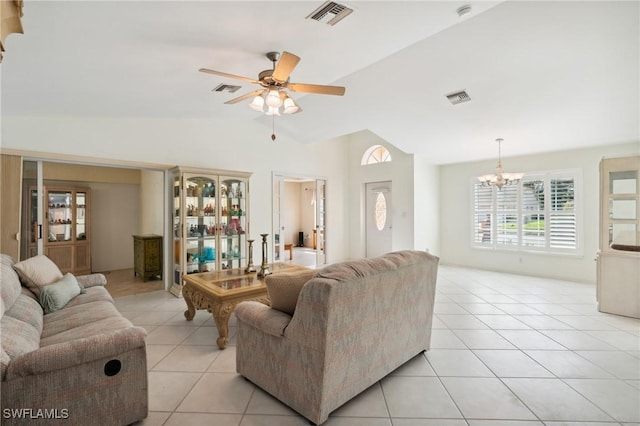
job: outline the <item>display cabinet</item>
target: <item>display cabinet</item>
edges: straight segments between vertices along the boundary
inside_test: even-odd
[[[597,288],[598,310],[604,312],[640,318],[640,282],[638,278],[640,265],[640,155],[630,157],[606,158],[601,161],[600,170],[601,189],[600,194],[600,247],[597,259]]]
[[[247,241],[249,230],[249,173],[237,172],[219,172],[212,170],[187,169],[178,167],[172,170],[172,205],[174,278],[171,292],[175,295],[180,295],[183,282],[183,276],[188,274],[244,267],[247,261]]]
[[[29,228],[26,243],[25,257],[32,257],[37,255],[37,241],[42,235],[44,252],[60,269],[62,273],[71,272],[76,276],[91,273],[90,216],[90,189],[78,187],[64,187],[46,186],[44,190],[44,195],[43,199],[44,221],[42,228],[38,225],[37,216],[37,187],[29,187],[26,197]]]

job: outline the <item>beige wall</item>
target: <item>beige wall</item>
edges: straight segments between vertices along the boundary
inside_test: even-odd
[[[164,227],[165,200],[164,185],[164,172],[160,171],[140,170],[140,191],[139,228],[138,232],[141,234],[155,234],[162,235]]]
[[[43,175],[44,179],[49,180],[83,182],[109,183],[120,184],[132,184],[136,185],[140,183],[140,170],[134,169],[107,167],[75,164],[48,162],[43,162]]]
[[[297,182],[284,182],[284,196],[283,215],[285,231],[283,232],[284,244],[297,244],[297,236],[301,226],[301,212],[300,208],[301,192],[301,184]]]
[[[92,271],[106,271],[133,268],[134,264],[132,235],[140,233],[139,213],[140,209],[140,185],[121,184],[89,183],[92,196],[91,203],[91,229]]]

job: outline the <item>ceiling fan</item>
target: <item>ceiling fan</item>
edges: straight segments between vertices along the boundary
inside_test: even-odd
[[[273,62],[273,69],[261,71],[257,80],[250,78],[204,68],[198,71],[244,81],[260,85],[262,88],[225,102],[225,104],[234,104],[253,97],[253,101],[249,105],[252,109],[263,112],[268,115],[280,115],[280,106],[284,114],[291,114],[301,111],[300,107],[289,96],[286,89],[295,92],[343,96],[345,92],[345,87],[297,83],[293,83],[289,81],[290,74],[300,61],[299,57],[291,53],[283,51],[281,56],[279,52],[270,52],[266,54],[267,58]]]

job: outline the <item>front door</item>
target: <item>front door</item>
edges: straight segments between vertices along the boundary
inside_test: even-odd
[[[366,198],[366,257],[375,257],[392,251],[392,223],[391,219],[392,205],[392,181],[378,182],[365,184]]]

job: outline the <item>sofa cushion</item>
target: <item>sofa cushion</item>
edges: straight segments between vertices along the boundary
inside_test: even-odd
[[[108,318],[122,316],[111,302],[99,301],[89,303],[76,306],[71,306],[67,305],[65,308],[50,314],[44,316],[44,323],[41,338],[43,346],[47,339],[74,329]]]
[[[41,287],[52,284],[63,278],[63,275],[55,263],[47,257],[43,255],[38,255],[17,263],[14,266],[24,284],[38,297]]]
[[[309,270],[307,271],[284,272],[268,275],[265,280],[272,308],[293,316],[300,292],[305,283],[315,276],[316,270]]]
[[[40,288],[39,301],[43,308],[45,314],[49,314],[58,310],[65,306],[70,301],[81,293],[86,291],[78,282],[74,275],[70,273],[66,273],[58,282]]]
[[[113,304],[106,302],[97,302],[85,307],[96,313],[93,315],[85,309],[77,310],[72,313],[68,313],[66,308],[49,315],[45,316],[45,319],[51,315],[62,313],[67,314],[64,321],[69,327],[67,328],[63,327],[58,333],[50,334],[49,328],[59,324],[51,324],[45,322],[42,338],[40,342],[41,347],[87,338],[105,333],[109,333],[130,328],[134,325],[119,313]],[[45,333],[49,335],[45,338]]]
[[[16,272],[13,268],[14,261],[10,256],[3,254],[0,257],[0,315],[4,315],[5,310],[9,310],[21,293],[21,284],[18,276]]]
[[[20,293],[11,307],[5,311],[0,322],[2,351],[1,356],[1,374],[3,379],[11,359],[39,348],[40,344],[40,338],[43,327],[43,319],[42,308],[33,298],[26,294],[27,290],[23,293]]]

